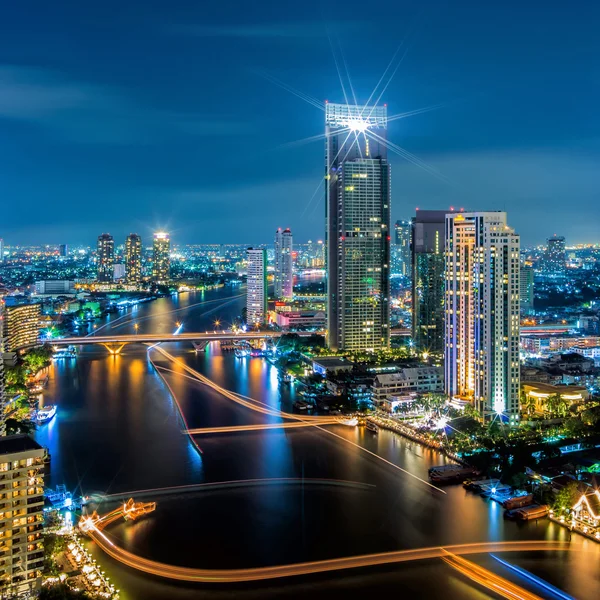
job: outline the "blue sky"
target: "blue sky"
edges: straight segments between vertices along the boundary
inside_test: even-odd
[[[539,242],[555,233],[567,235],[567,242],[597,241],[600,218],[600,40],[597,34],[600,5],[589,1],[556,2],[406,1],[285,2],[205,1],[49,2],[23,0],[5,5],[0,25],[0,236],[8,243],[93,243],[98,234],[108,230],[119,240],[132,230],[147,238],[155,228],[168,228],[178,243],[267,242],[278,226],[291,226],[298,241],[323,237],[323,193],[312,196],[323,174],[323,142],[288,144],[323,132],[323,112],[268,80],[273,77],[319,100],[344,101],[331,48],[332,44],[340,62],[342,49],[359,102],[366,100],[401,42],[406,55],[382,97],[391,115],[441,103],[441,108],[391,123],[387,137],[444,175],[440,179],[395,155],[391,156],[393,219],[410,217],[416,208],[442,209],[453,205],[475,210],[505,210],[525,243]]]

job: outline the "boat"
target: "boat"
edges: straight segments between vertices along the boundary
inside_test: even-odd
[[[471,477],[480,474],[475,469],[457,464],[450,464],[430,468],[428,472],[430,480],[437,483],[459,483],[465,480],[465,478]]]
[[[502,503],[503,507],[509,510],[514,509],[520,508],[531,505],[533,502],[533,494],[524,495],[508,498]]]
[[[549,514],[549,509],[547,505],[540,505],[535,504],[527,506],[512,511],[507,511],[506,517],[512,516],[518,520],[529,520],[541,518],[545,517]],[[511,515],[507,514],[510,512]]]
[[[378,426],[372,422],[371,421],[367,421],[366,426],[365,424],[366,429],[370,431],[375,434],[378,434],[379,430]]]
[[[355,417],[351,418],[347,418],[338,420],[340,424],[348,426],[354,427],[358,425],[358,419]]]
[[[309,404],[305,402],[301,401],[295,401],[293,404],[294,408],[298,409],[296,410],[301,410],[303,411],[308,409],[309,408]]]
[[[49,422],[55,415],[57,411],[57,405],[49,405],[41,408],[37,411],[35,418],[36,422],[41,424]]]

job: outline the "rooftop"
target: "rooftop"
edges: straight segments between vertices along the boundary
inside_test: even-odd
[[[12,454],[14,453],[32,450],[40,450],[44,448],[27,435],[14,435],[0,438],[0,455]]]
[[[333,367],[352,366],[351,362],[342,357],[324,357],[313,359],[313,362],[325,368],[329,367]]]

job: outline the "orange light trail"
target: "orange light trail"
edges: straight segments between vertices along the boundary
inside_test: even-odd
[[[442,560],[468,578],[484,587],[509,600],[543,600],[542,598],[498,575],[470,561],[451,553],[446,556],[442,556]]]
[[[265,580],[380,565],[393,564],[417,560],[447,557],[448,553],[465,555],[492,552],[533,551],[562,551],[571,549],[567,542],[544,541],[505,542],[493,542],[455,545],[444,547],[433,547],[365,555],[285,565],[244,569],[201,569],[171,565],[144,558],[127,551],[118,546],[103,533],[91,520],[87,520],[82,527],[86,532],[101,549],[114,559],[134,569],[160,577],[185,581],[212,583],[230,583]]]
[[[202,435],[224,433],[271,430],[316,427],[314,422],[288,422],[278,423],[256,424],[233,426],[212,427],[191,429],[185,430],[184,433],[191,435]],[[329,423],[323,422],[319,422],[323,425],[330,424],[339,424],[338,420],[331,418]]]

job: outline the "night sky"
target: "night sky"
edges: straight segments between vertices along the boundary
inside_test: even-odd
[[[323,192],[310,200],[324,172],[324,143],[288,144],[324,132],[324,113],[268,80],[272,76],[319,100],[344,101],[332,52],[332,45],[343,70],[342,48],[359,102],[366,101],[402,40],[404,59],[382,98],[392,115],[441,103],[441,108],[390,123],[388,137],[441,173],[439,177],[392,154],[393,219],[409,218],[416,208],[442,209],[452,206],[483,210],[505,210],[525,243],[540,242],[553,233],[564,234],[569,242],[597,242],[600,219],[600,3],[591,0],[490,2],[471,0],[410,2],[402,0],[325,2],[131,0],[115,2],[24,1],[3,3],[0,25],[0,234],[7,243],[94,243],[99,232],[112,232],[118,241],[133,230],[147,239],[155,228],[168,228],[176,243],[270,243],[277,226],[291,226],[297,241],[324,237]]]

